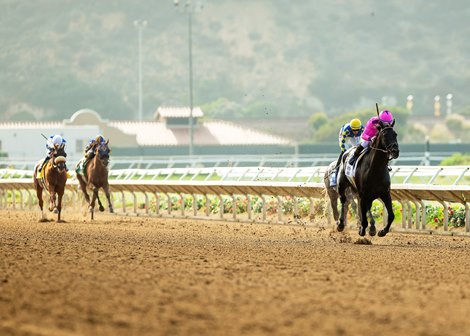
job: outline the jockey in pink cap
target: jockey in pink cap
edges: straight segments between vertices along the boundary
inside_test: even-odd
[[[357,158],[362,151],[364,149],[368,148],[371,141],[377,135],[378,131],[377,126],[379,125],[379,121],[386,125],[393,126],[395,122],[393,116],[391,112],[387,110],[383,110],[378,117],[374,117],[370,118],[366,124],[364,131],[361,136],[362,140],[360,144],[356,148],[353,155],[349,161],[351,165],[355,162]]]

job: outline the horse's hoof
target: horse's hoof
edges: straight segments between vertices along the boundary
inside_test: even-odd
[[[57,220],[57,223],[66,223],[66,221],[61,219],[62,220]]]
[[[379,231],[378,234],[379,237],[383,237],[390,231],[383,229]]]
[[[345,227],[344,223],[338,223],[337,226],[337,230],[338,232],[342,232],[343,231]]]
[[[111,213],[115,213],[114,212],[113,208],[109,208],[109,212]]]
[[[366,229],[362,227],[360,227],[359,230],[359,232],[358,232],[360,236],[365,236],[366,232]]]
[[[53,211],[54,214],[58,214],[59,212],[60,211],[56,208],[54,208]]]
[[[376,228],[375,226],[371,226],[369,230],[369,235],[371,236],[375,236],[377,232]]]
[[[40,223],[49,222],[49,220],[45,218],[42,218],[37,221]]]
[[[102,212],[106,209],[102,206],[100,206],[99,209],[100,212]]]

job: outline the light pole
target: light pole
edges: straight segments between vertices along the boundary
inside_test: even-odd
[[[434,113],[435,117],[440,117],[441,115],[441,109],[440,96],[438,95],[437,94],[434,98]]]
[[[409,112],[412,113],[413,107],[413,97],[414,99],[413,95],[408,95],[407,98],[406,107]]]
[[[446,95],[446,115],[451,115],[452,113],[452,103],[453,95],[449,93],[449,94]]]
[[[142,87],[142,57],[143,59],[142,52],[142,40],[143,30],[147,25],[147,21],[145,20],[135,20],[134,25],[138,30],[138,86],[138,120],[142,122],[143,116],[143,108]]]
[[[187,0],[185,4],[184,3],[184,8],[188,16],[188,40],[189,78],[189,106],[190,110],[189,125],[189,154],[191,157],[194,153],[194,134],[193,101],[193,73],[192,50],[192,16],[195,10],[194,4],[191,0]],[[179,7],[179,0],[174,0],[174,5]]]

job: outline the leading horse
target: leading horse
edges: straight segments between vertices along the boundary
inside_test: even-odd
[[[48,222],[43,210],[43,190],[45,189],[48,193],[50,197],[49,211],[52,211],[58,215],[57,222],[65,222],[61,219],[62,199],[67,179],[66,162],[66,154],[63,146],[54,150],[50,155],[51,157],[42,169],[42,178],[37,178],[37,172],[42,162],[40,162],[35,166],[33,179],[34,185],[38,199],[39,206],[41,210],[41,217],[40,222]]]
[[[397,134],[392,126],[379,121],[377,135],[370,145],[369,153],[363,156],[357,163],[355,172],[350,180],[346,174],[346,167],[353,151],[343,156],[342,163],[338,176],[338,191],[341,203],[340,214],[337,224],[338,231],[344,230],[346,203],[347,205],[347,189],[352,188],[357,193],[359,202],[361,225],[359,229],[359,235],[364,237],[368,223],[366,213],[371,210],[372,202],[376,199],[381,199],[387,210],[387,225],[377,233],[381,238],[387,234],[394,219],[390,189],[391,182],[388,167],[388,162],[399,157],[399,147],[397,139]]]
[[[324,174],[324,181],[326,192],[329,198],[334,220],[338,221],[339,217],[338,204],[339,195],[336,186],[331,186],[330,177],[334,172],[336,168],[337,160],[331,162]],[[345,204],[345,208],[346,214],[351,203],[353,210],[357,215],[357,217],[360,217],[360,213],[358,212],[358,208],[352,188],[347,188],[346,193],[347,203]],[[375,235],[375,221],[370,211],[367,212],[371,227],[369,231],[371,235]],[[346,224],[346,217],[345,219],[345,226]]]
[[[99,208],[100,211],[104,211],[104,209],[99,198],[98,193],[101,187],[104,191],[108,202],[110,214],[114,212],[110,198],[108,178],[108,168],[110,148],[108,147],[109,140],[104,143],[98,144],[96,150],[94,157],[88,162],[85,168],[85,174],[81,174],[78,170],[76,175],[83,193],[86,201],[89,205],[89,211],[91,214],[91,219],[94,220],[94,213],[95,201],[98,200]],[[91,200],[86,189],[89,189],[93,192]],[[77,167],[82,163],[80,161],[77,165]]]

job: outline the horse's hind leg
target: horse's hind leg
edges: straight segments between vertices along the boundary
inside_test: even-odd
[[[80,189],[81,189],[84,195],[86,203],[89,204],[90,202],[90,198],[87,192],[87,187],[85,182],[80,174],[77,174],[77,180],[78,180],[80,185]]]
[[[390,228],[395,216],[394,217],[392,202],[390,193],[387,193],[381,197],[381,199],[384,203],[385,206],[387,210],[387,217],[388,219],[387,224],[383,229],[378,232],[378,237],[383,237],[389,232]]]
[[[336,191],[332,190],[329,188],[327,191],[327,193],[329,197],[334,220],[337,221],[339,217],[338,206],[338,195]]]

